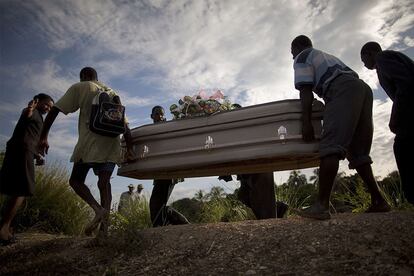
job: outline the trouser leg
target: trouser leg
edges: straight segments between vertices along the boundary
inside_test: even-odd
[[[250,188],[250,196],[249,196],[251,208],[253,211],[257,219],[276,218],[276,206],[274,185],[274,181],[273,172],[268,173],[260,173],[251,175],[249,184]]]
[[[239,175],[240,183],[240,187],[237,194],[237,199],[250,208],[251,208],[250,197],[250,188],[249,183],[250,179],[250,175]]]
[[[149,203],[150,207],[150,213],[152,222],[154,227],[158,226],[162,226],[166,224],[167,216],[166,210],[166,206],[174,184],[170,181],[154,181],[154,184]]]
[[[413,178],[411,174],[412,165],[410,165],[410,159],[412,159],[414,155],[414,148],[413,144],[409,142],[410,139],[401,138],[397,136],[394,142],[394,153],[401,180],[402,189],[405,197],[409,203],[414,204],[414,183]]]

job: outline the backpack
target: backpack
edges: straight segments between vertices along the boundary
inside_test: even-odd
[[[109,92],[112,90],[105,90],[98,86],[98,94],[93,98],[91,111],[89,125],[89,129],[93,132],[104,136],[115,137],[125,132],[125,108],[120,101],[119,96],[111,96]]]

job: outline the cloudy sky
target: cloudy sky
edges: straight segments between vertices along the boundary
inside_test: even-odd
[[[24,1],[0,0],[0,61],[0,90],[2,102],[0,106],[0,147],[4,148],[18,119],[20,111],[34,95],[40,92],[48,93],[58,100],[71,85],[78,81],[79,70],[86,65],[97,68],[99,79],[119,92],[127,108],[127,113],[132,127],[150,123],[149,114],[153,105],[168,107],[184,95],[192,95],[201,89],[222,89],[232,102],[238,102],[244,106],[298,97],[293,85],[293,74],[290,42],[296,35],[305,34],[312,38],[315,47],[335,55],[356,71],[374,90],[374,119],[375,129],[372,153],[374,173],[382,178],[396,168],[392,152],[393,136],[387,128],[391,103],[377,82],[375,71],[366,71],[359,59],[360,48],[366,41],[377,40],[384,48],[402,51],[413,59],[414,55],[414,3],[409,0],[388,1],[360,0],[312,0],[308,1],[280,0],[164,1],[112,0],[32,0]],[[51,130],[48,163],[59,162],[70,169],[69,159],[77,138],[77,114],[66,116],[60,114]],[[213,177],[190,179],[176,187],[172,199],[191,196],[199,189],[207,191],[214,185],[222,185],[228,193],[237,186],[237,182],[221,183]],[[149,194],[152,188],[151,181],[138,181],[116,176],[112,180],[115,200],[129,183],[144,183],[145,191]],[[277,172],[274,177],[278,183],[286,179],[288,172]],[[89,175],[86,183],[94,189],[96,179]],[[340,166],[346,173],[347,161]]]

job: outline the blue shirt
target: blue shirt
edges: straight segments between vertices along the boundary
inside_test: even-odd
[[[351,74],[358,78],[357,74],[340,60],[334,56],[313,48],[307,48],[297,55],[294,61],[295,83],[295,88],[299,90],[303,85],[311,85],[314,92],[319,96],[323,98],[330,82],[338,76],[342,74]]]

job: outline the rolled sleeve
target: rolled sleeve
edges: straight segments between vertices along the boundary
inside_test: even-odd
[[[314,70],[312,65],[305,63],[295,63],[294,66],[294,72],[295,72],[294,76],[295,88],[298,89],[305,85],[309,85],[313,86],[314,84]]]

